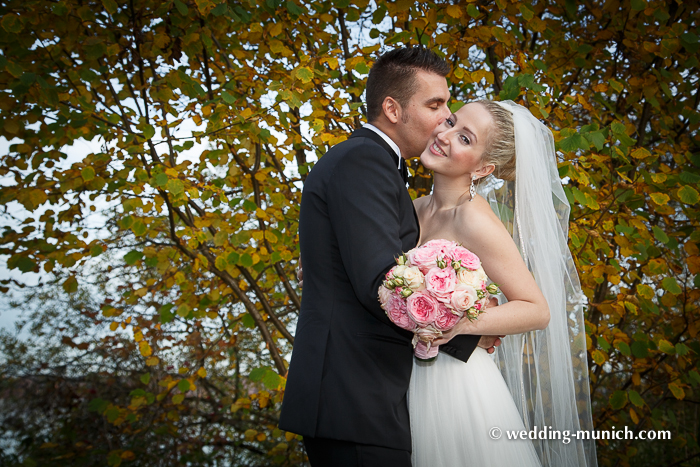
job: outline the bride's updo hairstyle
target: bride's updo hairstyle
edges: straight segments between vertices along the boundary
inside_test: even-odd
[[[515,143],[515,139],[513,118],[511,112],[494,101],[486,100],[478,100],[474,102],[484,106],[492,117],[494,124],[488,134],[486,142],[486,148],[482,157],[485,164],[495,164],[494,176],[500,179],[508,181],[514,181],[516,172]]]

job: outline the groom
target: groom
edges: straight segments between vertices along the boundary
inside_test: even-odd
[[[348,140],[333,147],[320,159],[306,179],[301,206],[299,235],[304,277],[304,291],[279,427],[304,436],[304,442],[312,466],[410,467],[411,438],[406,396],[412,369],[412,334],[393,325],[379,306],[378,289],[389,269],[395,265],[395,256],[416,246],[420,236],[418,223],[411,199],[406,189],[407,171],[405,159],[419,156],[425,148],[433,129],[451,114],[446,104],[450,96],[445,77],[449,71],[448,63],[427,49],[416,47],[393,50],[380,57],[370,71],[366,91],[368,124],[354,132]],[[440,349],[465,362],[479,341],[479,336],[458,336]]]

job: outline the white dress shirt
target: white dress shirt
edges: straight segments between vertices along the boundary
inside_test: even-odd
[[[398,162],[397,169],[401,170],[403,158],[401,157],[401,153],[399,148],[397,144],[383,132],[375,126],[369,123],[365,123],[363,127],[371,130],[380,135],[395,152],[398,156]]]

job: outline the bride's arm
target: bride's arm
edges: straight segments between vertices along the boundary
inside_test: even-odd
[[[464,212],[457,216],[456,225],[462,244],[479,256],[486,273],[493,282],[499,285],[502,292],[509,300],[506,304],[489,308],[474,321],[464,319],[435,344],[443,344],[457,334],[470,334],[493,335],[516,334],[532,330],[543,329],[548,325],[550,317],[549,309],[545,299],[531,274],[525,265],[517,248],[510,235],[497,217],[492,212],[487,202],[480,197],[476,197],[472,205],[465,207]]]

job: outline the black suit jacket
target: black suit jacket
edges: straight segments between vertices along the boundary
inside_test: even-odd
[[[341,440],[411,451],[410,427],[406,398],[412,366],[412,334],[393,325],[381,308],[378,299],[378,289],[389,269],[395,265],[395,256],[416,246],[419,236],[419,228],[412,202],[401,174],[397,169],[398,157],[381,137],[370,129],[355,130],[350,139],[335,146],[319,160],[306,179],[301,206],[299,232],[304,278],[302,302],[279,425],[281,429],[306,436]],[[478,342],[478,336],[460,336],[442,349],[465,362]]]

